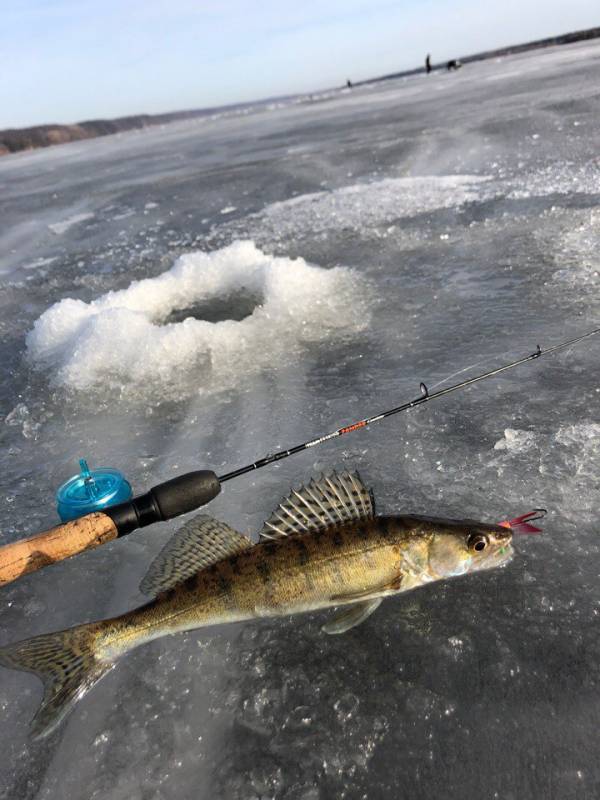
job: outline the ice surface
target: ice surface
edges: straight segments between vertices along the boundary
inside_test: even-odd
[[[258,216],[260,226],[267,229],[271,235],[290,236],[308,232],[314,235],[330,230],[349,228],[354,230],[383,224],[421,213],[449,207],[456,207],[480,197],[480,185],[487,180],[486,176],[448,175],[438,176],[388,178],[366,184],[362,183],[339,188],[329,192],[321,192],[303,195],[267,206]]]
[[[600,319],[600,174],[600,42],[589,42],[465,66],[459,73],[419,76],[264,108],[0,158],[1,451],[2,542],[54,525],[53,492],[77,467],[77,458],[120,468],[139,491],[181,472],[206,465],[220,473],[418,395],[421,380],[434,387],[595,327]],[[42,745],[29,743],[26,729],[42,691],[31,675],[0,671],[0,796],[41,800],[228,798],[294,800],[409,798],[413,800],[586,800],[600,796],[598,757],[599,676],[600,341],[590,339],[578,346],[227,484],[208,510],[243,531],[255,532],[289,488],[327,467],[356,467],[373,487],[381,512],[404,511],[499,521],[542,506],[549,510],[542,536],[518,538],[515,558],[506,569],[435,585],[385,602],[367,622],[341,637],[322,636],[323,614],[227,627],[157,641],[131,654],[82,701],[63,729]],[[125,611],[143,601],[137,584],[177,523],[138,532],[2,589],[0,644]],[[57,235],[49,228],[89,214]]]
[[[66,232],[75,225],[93,218],[93,213],[82,213],[72,216],[67,219],[57,223],[49,224],[48,227],[54,234],[60,235]]]

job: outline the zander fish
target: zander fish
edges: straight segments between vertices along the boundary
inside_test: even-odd
[[[329,634],[341,634],[365,620],[387,596],[405,592],[431,582],[504,565],[513,557],[511,523],[495,525],[469,520],[453,520],[414,516],[376,516],[373,498],[355,472],[328,475],[291,492],[264,525],[257,544],[224,523],[206,516],[197,516],[182,527],[153,562],[140,588],[154,600],[121,616],[40,636],[0,649],[0,665],[33,672],[45,683],[45,695],[33,722],[33,734],[43,736],[52,731],[86,692],[113,667],[116,660],[137,646],[166,635],[211,625],[339,607],[322,629]]]

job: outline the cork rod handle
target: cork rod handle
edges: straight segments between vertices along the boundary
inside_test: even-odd
[[[219,479],[213,471],[202,470],[184,474],[155,486],[145,493],[122,503],[107,508],[105,513],[95,512],[65,523],[40,534],[0,547],[0,586],[11,582],[26,574],[105,543],[151,524],[171,519],[208,503],[218,495],[221,489]]]
[[[106,514],[95,512],[75,520],[62,524],[40,534],[0,547],[0,586],[11,582],[26,574],[89,549],[94,548],[116,538],[119,532],[114,521]]]

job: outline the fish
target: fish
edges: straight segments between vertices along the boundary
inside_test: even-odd
[[[46,737],[63,721],[78,701],[130,650],[166,635],[220,624],[335,609],[321,629],[327,634],[340,635],[365,621],[385,599],[430,583],[507,565],[513,555],[511,523],[490,524],[468,519],[455,520],[415,515],[376,515],[374,496],[355,471],[325,474],[288,494],[265,523],[256,543],[220,520],[199,514],[181,527],[153,561],[139,588],[152,600],[123,615],[46,634],[0,648],[0,664],[5,667],[32,672],[44,682],[45,693],[31,726],[32,737]]]

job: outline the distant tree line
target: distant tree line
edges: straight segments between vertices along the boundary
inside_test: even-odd
[[[181,120],[209,115],[224,108],[213,109],[189,110],[157,115],[144,114],[124,117],[111,120],[92,120],[69,125],[49,124],[19,129],[9,129],[0,131],[0,155],[111,134]],[[573,42],[600,37],[600,27],[574,32],[550,38],[461,57],[460,61],[464,63],[522,52],[528,50]],[[362,83],[384,80],[416,74],[424,71],[424,67],[383,76]],[[255,104],[245,103],[235,108],[242,108]],[[348,81],[348,84],[356,86],[361,84]]]
[[[201,110],[197,111],[184,111],[158,115],[150,115],[146,114],[119,118],[111,120],[91,120],[69,125],[49,124],[19,129],[9,129],[0,131],[0,155],[57,144],[102,136],[135,129],[139,129],[158,124],[191,118],[208,114],[212,110]]]

